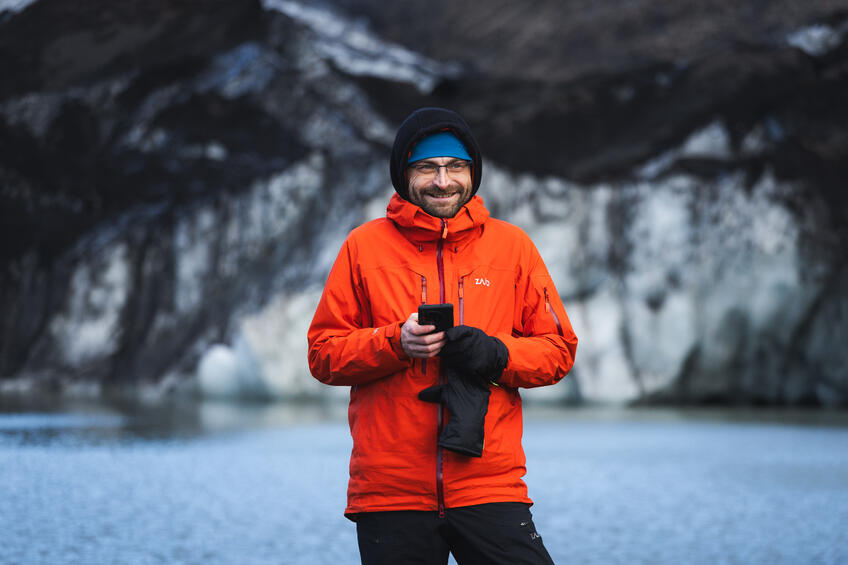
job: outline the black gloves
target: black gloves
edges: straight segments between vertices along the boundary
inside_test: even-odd
[[[429,402],[444,403],[450,414],[450,419],[443,427],[438,442],[439,446],[468,456],[481,457],[484,444],[484,424],[490,393],[489,387],[464,379],[450,367],[445,367],[446,383],[423,389],[419,394],[419,399]]]
[[[457,326],[446,331],[447,341],[440,354],[447,383],[423,389],[419,394],[419,398],[425,401],[446,404],[451,418],[443,428],[438,442],[441,447],[470,456],[481,457],[484,441],[484,424],[490,394],[489,383],[499,379],[507,363],[508,350],[500,340],[489,336],[479,329],[467,326]]]
[[[508,357],[508,351],[505,345],[498,339],[490,336],[478,328],[462,325],[451,328],[446,331],[446,337],[447,341],[440,353],[443,362],[457,370],[463,377],[486,384],[498,381],[507,363]]]

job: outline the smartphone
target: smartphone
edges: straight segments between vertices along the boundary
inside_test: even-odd
[[[443,304],[423,304],[418,307],[418,321],[419,325],[432,325],[437,326],[433,333],[441,332],[453,327],[453,304],[447,303]]]

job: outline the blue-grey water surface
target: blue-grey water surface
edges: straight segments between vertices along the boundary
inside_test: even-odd
[[[342,408],[297,408],[290,406],[241,406],[206,404],[187,409],[151,411],[107,409],[0,412],[0,564],[304,564],[353,565],[359,563],[354,524],[343,518],[350,440]],[[527,411],[525,438],[534,520],[557,564],[848,564],[848,430],[843,419],[812,423],[777,415],[736,417],[733,413],[686,413],[670,411],[543,410]]]

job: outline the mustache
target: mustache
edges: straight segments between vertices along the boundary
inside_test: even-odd
[[[441,196],[449,196],[455,194],[461,194],[465,188],[462,185],[457,183],[458,184],[451,184],[444,188],[433,187],[432,185],[427,187],[422,187],[418,189],[422,195]]]
[[[432,182],[426,182],[416,183],[409,188],[416,191],[417,191],[420,196],[448,197],[456,194],[462,196],[466,188],[462,183],[451,180],[453,181],[445,187],[438,187]]]

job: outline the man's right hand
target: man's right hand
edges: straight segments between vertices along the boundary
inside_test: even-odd
[[[409,357],[416,358],[429,358],[438,355],[445,343],[445,332],[429,333],[435,331],[435,326],[431,325],[418,325],[418,312],[413,312],[402,326],[400,340],[402,349]]]

